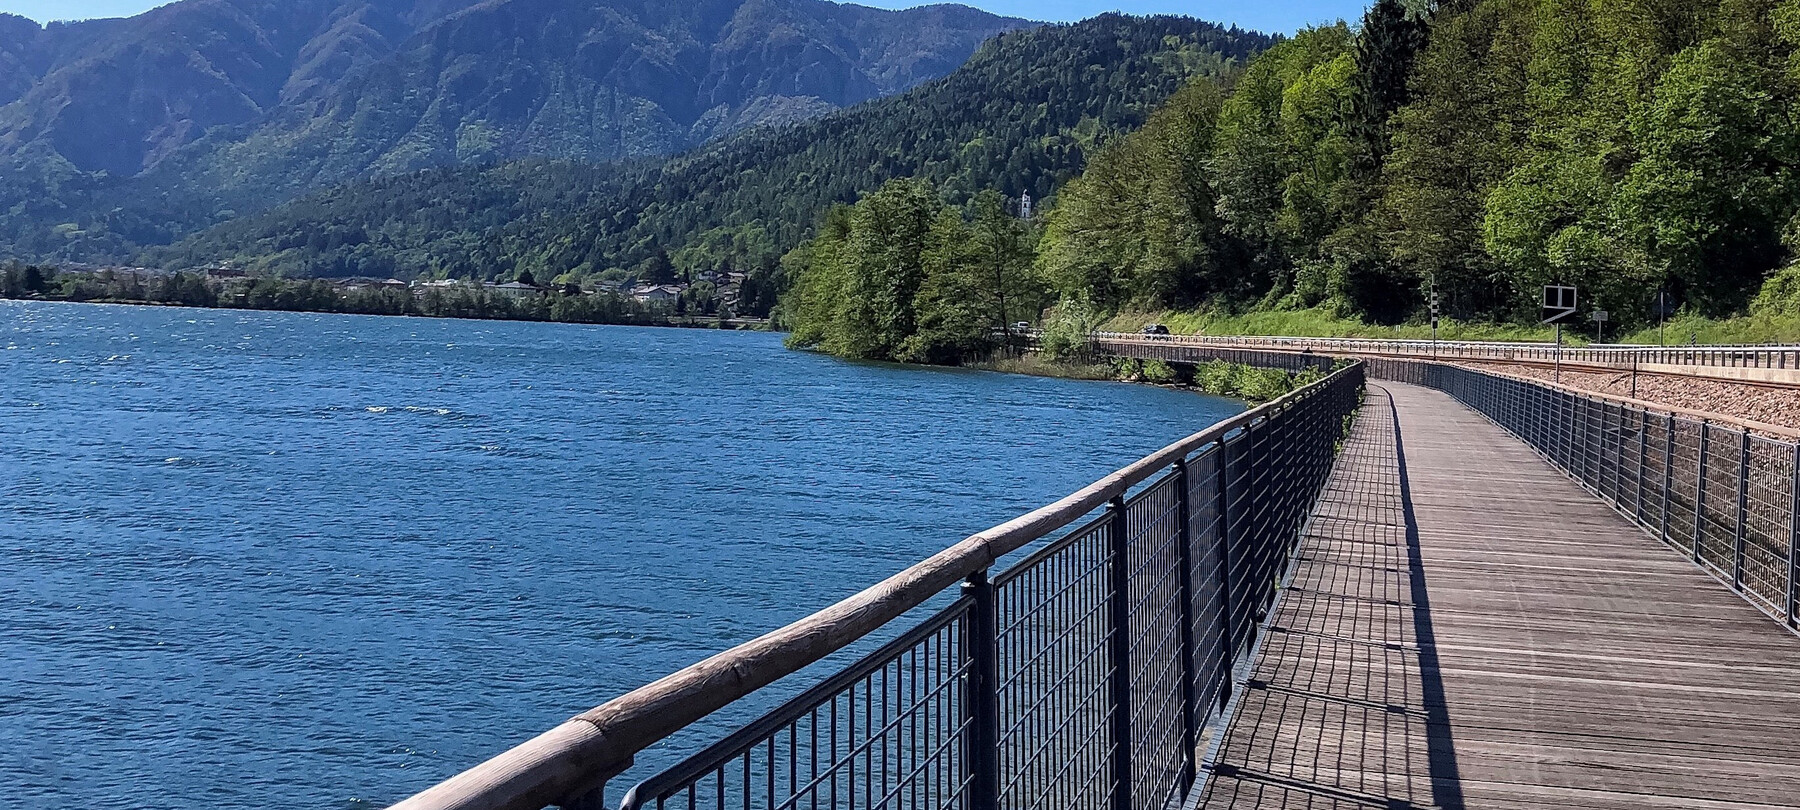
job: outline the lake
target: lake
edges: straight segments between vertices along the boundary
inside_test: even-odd
[[[0,792],[34,808],[260,806],[283,808],[383,807],[629,689],[830,604],[967,535],[1055,499],[1157,448],[1244,408],[1235,401],[1146,386],[855,363],[784,349],[777,334],[0,301]],[[783,683],[640,758],[640,770],[665,764],[801,686]]]

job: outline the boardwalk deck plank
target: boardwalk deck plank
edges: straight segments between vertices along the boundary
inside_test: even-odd
[[[1511,437],[1441,393],[1406,385],[1374,384],[1297,557],[1291,584],[1273,614],[1198,804],[1204,808],[1492,807],[1497,808],[1800,808],[1800,642],[1687,561],[1682,553],[1650,538]]]

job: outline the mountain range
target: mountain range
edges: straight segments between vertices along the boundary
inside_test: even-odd
[[[343,184],[255,214],[243,216],[144,255],[144,260],[171,268],[228,261],[264,273],[292,276],[417,275],[493,278],[528,270],[535,276],[686,277],[723,269],[772,269],[775,260],[806,237],[831,205],[850,203],[896,177],[929,180],[949,200],[965,200],[984,189],[1045,200],[1112,139],[1137,127],[1172,94],[1198,77],[1228,78],[1275,39],[1186,17],[1136,17],[1108,14],[1070,25],[1045,26],[996,36],[955,72],[906,92],[800,123],[751,129],[666,160],[600,165],[560,161],[525,161],[441,169]]]
[[[0,14],[0,165],[60,165],[77,172],[133,177],[161,169],[233,188],[273,176],[279,191],[442,165],[534,156],[605,160],[674,152],[749,125],[797,120],[904,90],[953,70],[992,34],[1032,24],[954,5],[891,11],[811,0],[185,0],[133,17],[41,26],[19,17]]]
[[[687,265],[748,262],[763,267],[806,235],[824,210],[899,176],[928,176],[956,196],[991,187],[1046,197],[1112,135],[1134,128],[1171,93],[1197,75],[1226,76],[1276,39],[1189,18],[1107,15],[1075,24],[1049,26],[950,4],[891,11],[818,0],[181,0],[132,18],[45,24],[0,14],[0,259],[191,266],[228,260],[284,275],[507,275],[528,267],[541,276],[592,274],[674,256]]]

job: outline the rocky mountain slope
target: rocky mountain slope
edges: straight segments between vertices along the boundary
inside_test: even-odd
[[[48,169],[126,177],[158,172],[173,179],[234,188],[267,180],[277,193],[357,177],[449,164],[534,156],[604,160],[669,153],[751,124],[796,120],[901,91],[956,68],[990,35],[1029,24],[960,6],[935,6],[897,12],[812,0],[184,0],[132,18],[40,25],[18,17],[0,15],[0,164],[41,174]]]

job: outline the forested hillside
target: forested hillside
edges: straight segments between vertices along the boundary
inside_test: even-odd
[[[1193,127],[1153,126],[1125,141],[1063,195],[1065,205],[1053,215],[1042,265],[1061,291],[1106,305],[1188,306],[1205,301],[1270,307],[1327,305],[1386,323],[1416,315],[1434,284],[1450,314],[1473,319],[1530,319],[1543,283],[1578,284],[1595,305],[1642,323],[1659,288],[1702,314],[1725,315],[1749,306],[1766,279],[1790,261],[1800,204],[1800,61],[1800,2],[1764,0],[1629,0],[1600,4],[1566,0],[1485,0],[1445,5],[1429,15],[1414,15],[1388,0],[1373,7],[1358,34],[1339,27],[1309,31],[1262,56],[1221,104],[1197,111],[1170,110],[1161,117],[1198,116]],[[1191,203],[1139,225],[1107,201],[1118,185],[1145,182],[1130,163],[1205,156],[1177,187]],[[1091,258],[1105,251],[1124,251],[1107,276]]]
[[[1791,269],[1800,234],[1800,0],[1457,0],[1427,8],[1379,0],[1358,25],[1310,29],[1260,55],[1233,84],[1202,78],[1178,95],[1140,130],[1106,148],[1060,193],[1034,251],[1033,278],[1070,318],[1130,310],[1295,311],[1388,324],[1423,318],[1428,291],[1437,290],[1447,315],[1471,321],[1535,323],[1539,287],[1550,282],[1578,285],[1589,308],[1604,308],[1625,327],[1653,322],[1652,301],[1663,289],[1692,314],[1718,317],[1749,311],[1800,316],[1800,269]],[[811,302],[796,294],[797,320],[823,325],[804,339],[861,356],[894,357],[906,334],[873,342],[853,333],[874,328],[841,299]],[[880,281],[882,269],[812,262],[800,277],[851,273],[841,290]],[[886,323],[924,323],[930,302],[902,293],[891,306],[910,312]],[[901,285],[923,290],[930,275]]]
[[[442,171],[341,187],[201,234],[149,257],[170,267],[232,259],[252,269],[290,275],[440,275],[489,278],[529,271],[539,279],[579,277],[662,279],[720,269],[749,269],[770,275],[779,257],[813,230],[825,210],[900,177],[921,177],[946,199],[960,204],[982,189],[1047,197],[1115,134],[1136,128],[1173,92],[1196,76],[1224,77],[1272,41],[1267,37],[1181,17],[1137,18],[1107,15],[1080,23],[1012,32],[988,41],[963,68],[912,91],[802,124],[755,130],[669,161],[603,170],[536,164]]]

